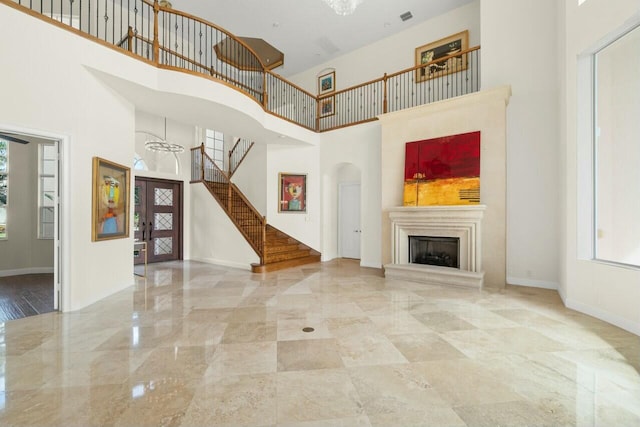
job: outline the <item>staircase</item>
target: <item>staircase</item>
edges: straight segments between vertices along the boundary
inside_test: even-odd
[[[191,183],[202,182],[217,201],[260,258],[260,263],[251,264],[252,272],[257,273],[269,272],[320,261],[320,253],[312,249],[283,232],[267,224],[266,219],[251,204],[237,187],[229,180],[253,145],[238,141],[229,154],[229,172],[225,174],[205,152],[204,145],[191,149],[192,168],[191,173]]]

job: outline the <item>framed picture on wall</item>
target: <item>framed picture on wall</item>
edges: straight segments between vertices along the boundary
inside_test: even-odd
[[[415,65],[429,64],[427,66],[416,69],[416,82],[421,82],[429,79],[443,76],[452,73],[461,71],[467,69],[467,56],[464,54],[457,56],[450,56],[468,49],[468,30],[458,33],[444,38],[431,43],[426,44],[415,49]],[[444,59],[439,61],[442,57]]]
[[[122,238],[127,238],[129,234],[129,205],[130,169],[126,167],[98,157],[93,157],[92,203],[92,241],[97,241]]]
[[[306,212],[306,182],[307,174],[279,173],[279,199],[278,208],[279,212],[285,212],[302,213]]]
[[[318,77],[318,95],[322,95],[334,92],[335,90],[335,70],[330,72],[322,75]]]
[[[319,116],[320,118],[331,116],[335,114],[335,96],[330,96],[325,98],[321,98],[319,102]]]

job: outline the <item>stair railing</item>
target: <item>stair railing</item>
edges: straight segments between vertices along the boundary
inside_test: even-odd
[[[238,138],[232,149],[229,151],[228,174],[230,179],[243,161],[247,155],[250,149],[254,146],[254,142],[247,139],[242,138]]]
[[[207,21],[171,8],[160,6],[156,0],[1,0],[2,4],[18,9],[103,44],[126,52],[134,57],[161,68],[184,72],[220,81],[252,98],[271,114],[313,131],[322,132],[375,120],[379,115],[480,91],[480,46],[475,47],[394,73],[325,95],[315,95],[288,81],[266,68],[258,56],[242,39]]]
[[[203,182],[208,189],[260,258],[260,264],[264,262],[266,234],[266,218],[255,208],[235,185],[231,183],[227,174],[206,154],[204,143],[199,146],[191,149],[191,182]]]

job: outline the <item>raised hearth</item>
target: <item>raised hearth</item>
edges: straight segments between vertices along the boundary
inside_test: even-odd
[[[386,277],[420,282],[432,284],[462,286],[466,287],[481,288],[483,283],[484,273],[482,266],[481,235],[481,222],[486,205],[466,205],[458,206],[399,207],[388,210],[392,225],[392,263],[384,265]],[[446,267],[435,265],[428,265],[410,262],[410,247],[409,236],[423,236],[427,238],[454,238],[459,240],[458,268]]]

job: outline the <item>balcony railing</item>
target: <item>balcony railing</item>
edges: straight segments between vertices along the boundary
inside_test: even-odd
[[[257,102],[269,113],[311,130],[321,132],[375,120],[378,115],[475,92],[480,89],[480,47],[475,47],[455,54],[384,76],[369,82],[322,96],[313,95],[266,68],[254,51],[241,40],[220,27],[194,16],[144,0],[0,0],[4,4],[57,23],[89,38],[127,52],[131,55],[161,68],[190,73],[219,81],[245,94]],[[232,56],[234,61],[222,58]]]

